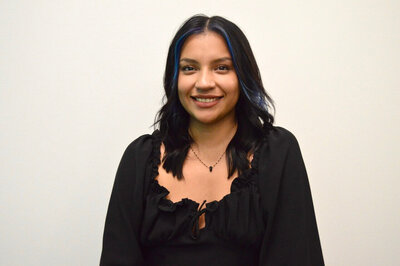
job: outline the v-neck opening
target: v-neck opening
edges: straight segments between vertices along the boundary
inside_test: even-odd
[[[185,197],[178,201],[173,201],[165,197],[171,193],[165,186],[161,185],[157,179],[156,179],[159,175],[159,170],[158,170],[162,163],[161,160],[161,150],[160,152],[162,142],[161,138],[154,131],[153,136],[153,145],[152,165],[151,182],[160,190],[165,194],[163,198],[167,203],[168,205],[176,207],[177,205],[181,205],[188,202],[192,204],[197,209],[201,204],[195,200]],[[234,178],[230,185],[229,193],[225,195],[219,200],[215,200],[208,202],[206,202],[205,206],[206,212],[214,209],[223,201],[230,197],[237,190],[233,189],[237,186],[241,186],[235,183],[244,184],[249,183],[257,170],[257,165],[259,154],[260,146],[257,147],[253,153],[253,157],[250,163],[251,167],[245,170],[240,174]],[[203,228],[202,229],[207,228],[207,225]]]

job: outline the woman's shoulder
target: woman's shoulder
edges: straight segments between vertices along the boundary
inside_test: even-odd
[[[298,143],[297,139],[293,133],[287,129],[283,127],[277,126],[273,126],[266,135],[265,137],[266,143],[267,141],[269,145],[278,146],[296,145]]]
[[[157,130],[150,134],[145,134],[141,135],[129,143],[127,147],[126,146],[125,154],[135,155],[141,157],[146,156],[144,155],[150,154],[154,146],[154,142],[157,141],[158,137],[158,132]]]
[[[263,141],[259,148],[260,157],[264,159],[267,158],[268,160],[276,162],[277,161],[284,162],[288,154],[294,151],[300,151],[300,147],[296,137],[291,131],[283,127],[277,126],[273,126],[264,137]]]
[[[305,168],[299,144],[294,134],[286,128],[280,127],[273,127],[267,136],[265,141],[259,151],[260,154],[259,172],[263,178],[259,178],[262,185],[262,189],[267,189],[267,187],[272,187],[277,190],[273,193],[277,193],[281,179],[284,175],[288,176],[288,180],[296,180],[302,177],[298,174],[303,174]]]

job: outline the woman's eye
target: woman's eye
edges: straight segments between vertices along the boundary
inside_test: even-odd
[[[229,70],[229,67],[224,65],[220,65],[222,66],[218,66],[217,69],[219,71],[225,71]]]
[[[181,67],[181,70],[184,71],[191,71],[195,70],[195,68],[190,66],[185,66]]]

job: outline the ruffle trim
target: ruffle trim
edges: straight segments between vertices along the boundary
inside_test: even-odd
[[[159,175],[158,169],[161,162],[160,155],[161,157],[160,148],[162,140],[159,131],[155,130],[152,135],[153,148],[150,160],[151,168],[150,190],[151,196],[157,197],[158,205],[159,209],[166,212],[174,212],[178,208],[189,205],[196,209],[197,209],[200,204],[188,198],[184,198],[176,203],[166,198],[170,191],[159,183],[155,178]],[[223,201],[227,198],[236,193],[251,186],[256,186],[255,178],[258,172],[259,158],[260,149],[261,145],[254,151],[252,162],[250,164],[252,167],[246,170],[232,181],[230,193],[226,195],[220,200],[216,200],[206,203],[205,208],[210,212],[215,211]]]

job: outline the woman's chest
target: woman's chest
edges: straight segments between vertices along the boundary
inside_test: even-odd
[[[231,191],[225,193],[217,200],[213,197],[207,198],[207,194],[202,193],[196,183],[186,181],[186,186],[182,186],[182,192],[179,186],[169,182],[173,195],[166,186],[158,181],[164,175],[156,174],[150,184],[150,189],[146,197],[141,232],[141,240],[144,245],[149,246],[164,244],[173,245],[180,245],[184,243],[196,244],[201,243],[212,243],[228,241],[230,243],[236,243],[240,245],[252,245],[258,242],[263,233],[265,227],[258,188],[255,183],[253,171],[249,170],[235,178],[230,184]],[[195,189],[189,190],[187,183],[191,184]],[[209,189],[209,185],[199,187]],[[224,183],[225,189],[229,183]],[[166,197],[172,195],[171,199]]]
[[[184,198],[189,198],[197,202],[203,202],[205,199],[207,202],[218,201],[231,192],[231,187],[233,180],[237,177],[237,173],[232,177],[228,179],[228,175],[225,163],[221,164],[219,167],[215,167],[211,173],[207,168],[194,164],[196,163],[187,162],[183,168],[183,173],[184,179],[180,180],[172,176],[172,173],[167,173],[161,165],[158,170],[159,174],[156,179],[160,185],[168,189],[170,193],[165,197],[173,202],[177,202]]]

